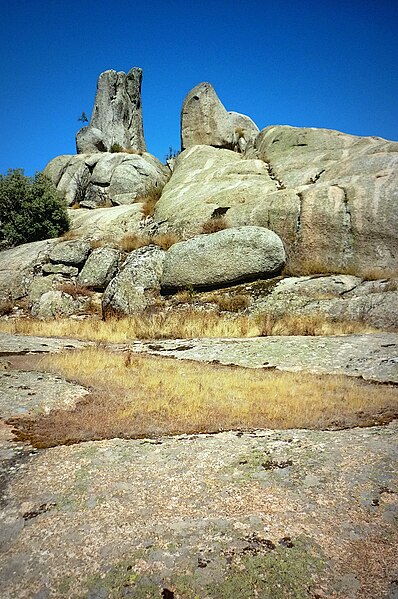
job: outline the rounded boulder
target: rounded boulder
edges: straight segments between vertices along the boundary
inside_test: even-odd
[[[163,289],[171,289],[189,287],[201,288],[221,286],[248,280],[270,276],[280,271],[285,262],[285,252],[281,239],[271,230],[255,226],[243,226],[234,228],[226,229],[207,235],[200,235],[172,246],[166,253],[161,283]]]

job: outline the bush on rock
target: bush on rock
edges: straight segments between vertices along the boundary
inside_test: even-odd
[[[0,240],[3,246],[13,246],[58,236],[69,228],[69,222],[66,207],[52,183],[41,173],[36,173],[34,178],[26,177],[22,169],[8,170],[7,175],[0,175]]]

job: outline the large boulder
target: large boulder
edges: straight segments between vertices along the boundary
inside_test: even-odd
[[[78,282],[83,286],[94,289],[104,289],[115,275],[121,260],[121,252],[110,247],[99,247],[92,252],[85,263],[78,277]]]
[[[195,145],[208,145],[217,147],[242,151],[249,141],[253,141],[259,130],[252,120],[248,117],[234,112],[228,112],[219,99],[214,89],[210,83],[204,82],[199,84],[188,93],[184,101],[181,113],[181,144],[183,150]]]
[[[102,302],[102,311],[105,318],[112,316],[129,315],[142,312],[148,307],[155,303],[160,291],[160,281],[164,260],[165,252],[155,246],[148,246],[132,251],[123,266],[121,271],[108,285],[103,295]]]
[[[318,267],[336,272],[349,269],[355,272],[363,272],[370,268],[398,269],[398,143],[372,137],[358,137],[331,130],[276,126],[264,129],[255,140],[255,155],[269,165],[270,174],[280,186],[295,191],[300,199],[296,228],[296,238],[290,263],[301,267],[308,263],[313,273]],[[247,155],[253,158],[254,154],[251,150]]]
[[[91,247],[89,243],[82,240],[71,240],[69,241],[61,241],[53,247],[49,255],[50,261],[54,264],[60,264],[68,266],[78,267],[82,266],[88,257],[91,251]]]
[[[74,298],[70,295],[59,290],[50,290],[45,293],[34,303],[33,303],[31,311],[33,316],[42,319],[46,319],[66,317],[76,314],[83,313],[90,302],[90,297],[80,297]]]
[[[135,67],[127,73],[108,70],[100,74],[98,81],[95,102],[89,125],[81,129],[76,136],[77,153],[89,153],[97,151],[109,151],[113,144],[118,144],[125,148],[134,148],[142,151],[146,149],[143,131],[141,92],[142,70]]]
[[[5,250],[0,252],[0,300],[13,300],[24,297],[28,294],[30,286],[35,275],[41,271],[41,264],[48,261],[48,255],[56,241],[54,240],[45,240],[21,245],[17,247]]]
[[[87,209],[69,210],[69,216],[71,224],[71,230],[81,237],[89,238],[95,240],[104,240],[111,244],[123,237],[125,234],[136,233],[140,230],[140,226],[142,222],[142,213],[141,209],[142,205],[137,203],[132,205],[123,205],[106,208],[99,208],[95,210]]]
[[[327,320],[338,321],[356,321],[384,329],[396,330],[398,321],[398,279],[371,281],[363,281],[361,278],[349,275],[333,275],[331,276],[316,276],[288,277],[274,283],[270,288],[266,289],[264,293],[258,292],[253,293],[250,308],[253,313],[264,313],[276,319],[287,316],[310,317],[320,315]]]
[[[154,218],[164,228],[170,228],[189,235],[202,233],[203,224],[220,214],[224,214],[229,225],[234,226],[253,225],[269,228],[282,237],[287,247],[294,241],[296,225],[300,209],[300,199],[295,190],[284,189],[270,176],[268,165],[258,159],[243,159],[241,155],[232,151],[203,145],[191,147],[178,156],[172,177],[163,190],[162,195],[156,206]]]
[[[279,237],[273,232],[264,228],[252,226],[247,226],[222,230],[212,234],[198,236],[182,242],[177,243],[168,250],[166,254],[161,282],[162,288],[169,289],[191,287],[204,288],[232,284],[243,280],[267,277],[279,271],[284,266],[285,256],[283,244]]]
[[[155,157],[147,153],[139,154],[132,154],[124,152],[89,154],[81,154],[77,156],[62,156],[54,158],[45,168],[44,173],[51,179],[70,206],[75,204],[81,207],[93,208],[112,205],[131,204],[142,198],[154,188],[161,190],[169,177],[170,171]]]

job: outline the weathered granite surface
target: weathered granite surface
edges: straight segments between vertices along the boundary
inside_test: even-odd
[[[298,371],[327,374],[342,374],[361,377],[367,380],[398,383],[398,333],[377,333],[375,334],[318,337],[301,336],[261,337],[245,339],[209,339],[177,340],[157,340],[153,342],[135,342],[130,345],[136,350],[183,359],[242,366],[250,368],[275,368],[279,370]]]
[[[398,421],[387,426],[336,431],[284,430],[258,430],[250,433],[230,432],[132,440],[115,439],[39,450],[11,439],[11,432],[1,419],[30,410],[69,409],[85,389],[49,374],[15,370],[4,362],[17,352],[52,351],[84,344],[67,340],[0,335],[0,344],[3,366],[2,389],[7,400],[0,402],[0,574],[2,599],[167,598],[252,599],[256,597],[362,599],[393,598],[397,595],[396,562],[398,503]],[[373,354],[374,362],[391,359],[397,346],[397,334],[320,339],[316,351],[331,361],[333,352],[343,356],[331,362],[335,370],[349,357],[367,353]],[[290,339],[263,339],[239,340],[244,355],[259,367],[262,357],[260,344],[274,351],[285,340],[295,356],[301,355]],[[133,344],[132,349],[162,353],[162,347],[185,357],[192,350],[183,348],[181,341]],[[227,353],[237,362],[237,340],[210,340],[215,349],[212,358],[226,361]],[[210,348],[202,341],[183,341],[201,350],[195,359],[201,359]],[[298,345],[308,342],[307,361],[314,338],[298,338]]]
[[[396,596],[397,492],[397,422],[386,427],[329,432],[300,430],[280,431],[260,431],[250,434],[228,432],[215,435],[181,436],[159,440],[114,440],[59,447],[24,456],[24,460],[16,464],[5,493],[0,530],[0,573],[3,599],[110,597],[154,598],[158,597],[226,599],[264,597],[366,599]]]

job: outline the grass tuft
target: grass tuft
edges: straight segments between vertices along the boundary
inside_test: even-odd
[[[204,222],[202,226],[202,234],[210,234],[228,228],[229,226],[228,222],[224,216],[219,216],[217,217],[211,218]]]
[[[79,297],[90,297],[94,294],[90,289],[76,282],[62,282],[57,285],[57,290],[58,290],[71,296],[75,299]]]
[[[154,214],[156,205],[162,193],[162,189],[153,185],[143,196],[137,197],[135,201],[143,203],[142,210],[143,218],[150,216],[151,218]]]
[[[182,240],[182,237],[175,233],[171,232],[166,232],[168,233],[159,234],[152,237],[151,241],[162,249],[167,251],[171,246],[178,242]]]
[[[249,298],[246,294],[225,295],[214,293],[210,293],[205,295],[202,299],[207,302],[211,303],[216,304],[221,311],[234,312],[239,312],[246,309],[249,304]]]
[[[126,252],[130,252],[145,246],[148,246],[151,242],[151,237],[147,235],[128,233],[127,232],[117,243],[118,248]]]

